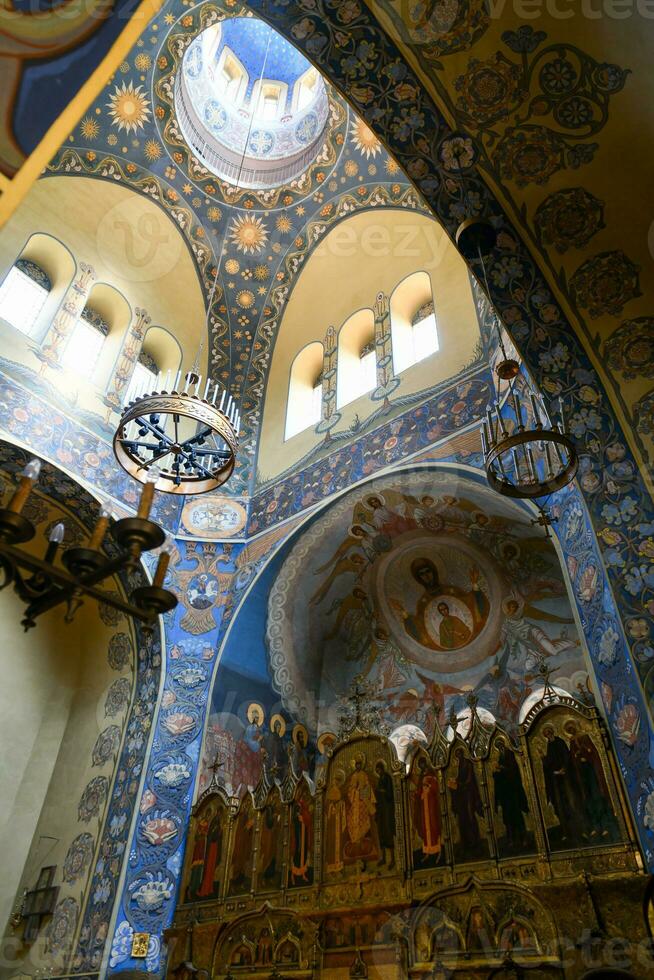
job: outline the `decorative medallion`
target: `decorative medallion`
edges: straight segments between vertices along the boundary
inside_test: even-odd
[[[554,246],[559,253],[563,253],[570,248],[583,248],[596,233],[605,227],[603,202],[581,187],[576,187],[558,191],[546,198],[537,209],[534,216],[534,224],[539,240],[544,244]]]
[[[639,280],[639,268],[620,250],[602,252],[583,263],[570,279],[570,287],[578,303],[595,319],[605,314],[616,316],[621,313],[626,303],[642,295]]]
[[[604,350],[608,365],[611,369],[620,372],[628,381],[639,377],[654,379],[654,317],[639,317],[634,319],[624,321],[605,343]]]
[[[233,537],[244,529],[247,519],[247,512],[244,506],[236,500],[224,497],[208,495],[202,499],[188,502],[182,510],[182,523],[187,533],[207,539],[220,539]]]

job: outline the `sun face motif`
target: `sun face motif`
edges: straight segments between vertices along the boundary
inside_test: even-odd
[[[162,149],[160,145],[157,141],[150,139],[145,142],[144,149],[144,153],[147,160],[151,162],[154,162],[160,158],[162,154]]]
[[[117,85],[107,104],[113,125],[117,126],[119,130],[124,130],[128,133],[142,129],[150,114],[149,102],[146,98],[141,86],[135,86],[131,81],[127,84]]]
[[[368,159],[375,157],[380,153],[382,148],[379,140],[369,127],[361,120],[355,120],[352,124],[350,134],[353,140],[355,147]]]
[[[239,306],[244,309],[249,309],[255,304],[255,297],[251,290],[242,290],[237,294],[236,299]]]
[[[83,137],[89,140],[94,140],[98,137],[100,129],[98,122],[93,117],[85,116],[80,125],[80,130]]]
[[[260,252],[268,240],[268,231],[261,218],[249,215],[237,217],[233,222],[230,231],[230,237],[239,252],[252,255]]]
[[[291,231],[292,225],[291,219],[285,214],[277,217],[276,224],[277,229],[280,233],[285,234],[289,233]]]

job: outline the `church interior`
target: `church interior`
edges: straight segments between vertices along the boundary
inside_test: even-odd
[[[8,0],[0,6],[0,828],[0,977],[18,980],[350,980],[641,980],[654,974],[654,195],[652,188],[654,8],[642,0],[176,0]]]

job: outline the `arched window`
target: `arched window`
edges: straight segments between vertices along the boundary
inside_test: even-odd
[[[411,275],[398,284],[391,297],[391,321],[394,367],[395,373],[398,374],[439,351],[438,331],[430,278],[426,272],[422,271]]]
[[[293,96],[294,100],[294,111],[300,111],[309,106],[316,96],[319,78],[319,75],[314,66],[298,79],[295,85]]]
[[[9,271],[0,288],[0,317],[25,334],[31,335],[50,292],[52,285],[49,277],[39,265],[27,259],[19,258]]]
[[[306,346],[296,357],[291,368],[291,372],[286,420],[285,439],[287,440],[307,429],[315,427],[322,418],[322,376],[324,352],[322,343],[315,342]]]
[[[255,83],[252,99],[252,104],[254,108],[254,115],[262,121],[274,121],[283,116],[288,88],[286,84],[274,81],[263,80]]]
[[[414,364],[437,352],[439,348],[438,335],[433,299],[419,308],[412,319],[412,328]]]
[[[67,370],[84,375],[89,379],[94,370],[109,330],[109,326],[106,320],[92,307],[87,305],[82,312],[75,326],[72,331],[62,357],[62,366]]]
[[[241,62],[226,48],[218,66],[217,84],[219,91],[233,103],[237,103],[241,101],[242,90],[247,86],[247,73]]]
[[[124,403],[128,404],[142,393],[155,390],[159,371],[154,358],[145,351],[141,351],[134,369],[127,392]]]
[[[339,332],[338,347],[337,403],[339,408],[370,392],[376,387],[377,369],[374,329],[375,330],[373,310],[365,309],[356,312],[348,319]]]

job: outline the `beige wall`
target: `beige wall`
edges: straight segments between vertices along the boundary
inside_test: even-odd
[[[258,462],[259,479],[272,479],[321,444],[324,437],[316,434],[312,428],[284,441],[290,368],[298,351],[311,341],[322,341],[330,324],[339,330],[355,310],[373,306],[380,290],[390,295],[403,278],[423,269],[431,279],[439,328],[440,352],[404,371],[397,396],[411,395],[442,382],[459,372],[472,358],[480,335],[466,266],[437,223],[423,215],[405,211],[361,212],[336,226],[310,257],[289,299],[275,345],[265,397]],[[348,431],[357,414],[362,422],[380,407],[366,394],[340,409],[342,418],[331,435]]]
[[[47,371],[46,378],[82,408],[103,415],[107,414],[101,398],[106,389],[127,328],[124,310],[146,309],[155,324],[166,328],[177,338],[184,353],[184,369],[192,365],[200,344],[204,340],[202,371],[206,370],[207,352],[204,301],[195,266],[181,233],[165,212],[146,197],[123,186],[89,178],[55,176],[39,180],[6,225],[0,238],[0,283],[32,234],[39,232],[52,236],[68,248],[79,266],[83,261],[94,268],[98,283],[110,285],[123,299],[117,331],[108,338],[91,381],[81,373]],[[38,372],[43,366],[31,349],[35,343],[0,319],[0,338],[4,356]],[[98,296],[107,291],[104,285],[95,288]],[[50,320],[56,311],[48,304]],[[52,249],[53,261],[57,260],[56,249]],[[58,297],[62,288],[57,281]]]
[[[32,975],[38,966],[60,973],[63,961],[44,952],[45,934],[30,949],[17,942],[22,930],[13,931],[6,923],[22,891],[34,887],[42,866],[56,865],[55,885],[60,886],[59,900],[71,896],[81,904],[95,859],[75,882],[63,882],[63,865],[72,841],[81,833],[89,833],[98,844],[106,809],[88,823],[78,819],[78,804],[86,785],[96,776],[105,776],[111,784],[117,757],[93,766],[92,752],[100,733],[110,725],[117,725],[122,734],[130,705],[113,717],[107,716],[105,706],[107,692],[114,681],[122,675],[133,685],[133,654],[121,670],[112,669],[107,658],[110,639],[117,632],[128,633],[134,649],[131,627],[123,616],[113,627],[101,622],[96,603],[87,600],[72,625],[65,625],[61,607],[39,619],[36,628],[25,635],[20,625],[23,607],[13,590],[0,592],[0,669],[3,682],[0,686],[0,852],[3,861],[0,879],[0,955],[0,976],[13,976],[22,972]],[[76,536],[82,533],[71,514],[39,497],[37,534],[29,546],[36,553],[43,553],[44,533],[53,521],[63,519]]]

